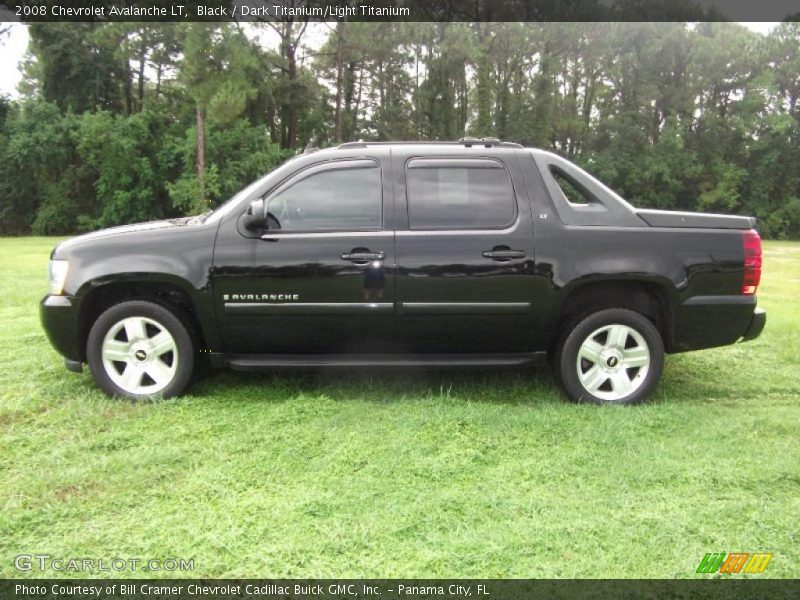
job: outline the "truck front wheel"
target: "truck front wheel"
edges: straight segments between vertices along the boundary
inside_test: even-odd
[[[188,385],[194,368],[195,348],[189,329],[177,315],[162,305],[147,301],[135,300],[114,305],[99,316],[90,331],[87,342],[87,360],[91,372],[98,385],[109,395],[139,400],[180,395]]]
[[[602,404],[632,404],[642,401],[652,392],[662,373],[664,361],[664,350],[661,336],[652,322],[640,314],[626,309],[607,309],[595,312],[574,321],[567,326],[558,346],[554,363],[556,374],[570,398],[575,401]]]

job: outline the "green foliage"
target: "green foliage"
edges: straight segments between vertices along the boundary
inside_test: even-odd
[[[747,171],[732,164],[726,164],[721,167],[715,187],[700,192],[697,205],[700,210],[711,212],[736,212],[740,205],[740,191],[742,183],[747,178]]]
[[[255,59],[250,52],[250,45],[244,35],[225,24],[214,24],[196,23],[186,28],[183,50],[184,55],[180,70],[180,78],[184,84],[186,91],[198,106],[208,111],[210,117],[221,123],[225,123],[235,120],[245,109],[248,101],[255,97],[256,91],[254,84],[247,76],[249,69],[255,65]]]
[[[781,222],[775,229],[783,237],[796,239],[800,238],[800,198],[796,197],[792,197],[776,213]]]
[[[78,215],[92,211],[93,192],[91,176],[80,162],[76,148],[79,118],[73,114],[62,115],[55,104],[37,100],[12,108],[2,132],[3,144],[0,150],[0,222],[5,233],[60,233],[77,230]]]
[[[81,123],[77,148],[83,164],[92,169],[96,173],[94,183],[97,202],[95,215],[85,215],[81,224],[83,228],[90,229],[163,217],[166,203],[164,182],[174,177],[176,171],[160,159],[159,148],[164,141],[165,125],[158,115],[150,112],[144,112],[125,117],[103,111],[84,115]]]
[[[227,124],[209,123],[206,132],[206,156],[210,166],[206,168],[204,184],[207,201],[203,204],[200,183],[192,167],[196,161],[196,127],[189,128],[181,145],[182,175],[173,183],[168,184],[169,196],[174,207],[187,214],[197,213],[222,203],[247,184],[270,170],[288,157],[290,153],[280,149],[278,144],[270,142],[266,128],[251,125],[246,119],[241,118]]]
[[[77,113],[98,108],[114,110],[121,108],[121,89],[119,85],[124,75],[124,62],[115,58],[113,43],[99,44],[95,39],[102,26],[92,23],[34,23],[29,26],[31,50],[37,59],[32,74],[38,81],[42,96],[47,101],[54,102],[62,109]]]
[[[215,164],[206,169],[202,183],[194,172],[184,173],[176,182],[167,184],[170,197],[174,206],[185,214],[195,214],[203,212],[209,208],[213,198],[218,197],[219,191],[218,171]]]
[[[495,136],[553,150],[583,165],[633,203],[643,207],[750,214],[758,217],[760,232],[767,237],[796,237],[800,228],[797,205],[800,194],[800,25],[786,22],[764,37],[733,23],[347,23],[331,28],[317,24],[280,22],[261,25],[276,43],[267,49],[230,23],[164,24],[128,23],[79,24],[33,23],[22,100],[0,100],[0,233],[63,233],[202,210],[215,205],[310,141],[321,145],[353,139],[456,139],[465,135]],[[303,45],[312,27],[329,36],[317,49]]]

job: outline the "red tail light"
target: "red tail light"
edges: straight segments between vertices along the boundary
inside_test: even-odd
[[[741,291],[742,294],[751,295],[755,294],[761,278],[762,256],[761,240],[759,234],[754,230],[743,231],[744,268],[743,279]]]

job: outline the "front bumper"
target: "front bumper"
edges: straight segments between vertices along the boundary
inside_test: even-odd
[[[765,326],[767,317],[765,309],[760,308],[756,308],[751,319],[750,323],[741,340],[743,342],[752,340],[758,338]]]
[[[79,316],[80,308],[80,302],[78,298],[67,296],[46,295],[40,303],[40,320],[47,336],[52,345],[60,354],[73,363],[81,363],[85,360]]]

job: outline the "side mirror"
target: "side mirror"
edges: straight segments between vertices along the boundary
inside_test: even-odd
[[[259,199],[250,203],[250,204],[246,212],[242,218],[242,226],[249,231],[253,231],[267,228],[266,207],[263,199]]]

